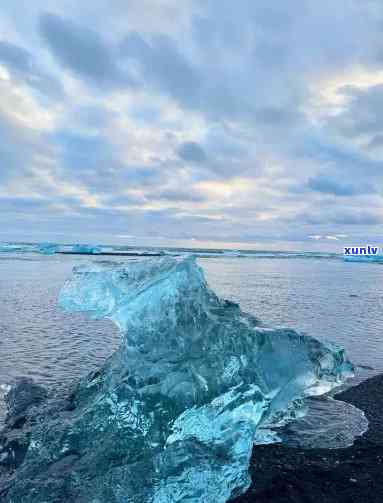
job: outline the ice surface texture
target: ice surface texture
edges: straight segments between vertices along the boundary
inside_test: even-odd
[[[59,303],[67,311],[84,311],[92,318],[109,318],[121,328],[121,345],[100,370],[88,376],[78,385],[64,411],[54,409],[42,419],[37,419],[25,459],[7,493],[6,502],[34,503],[72,501],[79,503],[223,503],[246,490],[250,482],[248,467],[253,444],[276,440],[270,426],[294,416],[295,406],[302,397],[319,395],[338,385],[353,370],[341,349],[286,329],[271,329],[261,325],[255,318],[242,312],[238,305],[218,298],[208,287],[201,269],[192,257],[181,260],[166,258],[133,261],[123,265],[103,262],[75,268],[73,275],[61,291]]]

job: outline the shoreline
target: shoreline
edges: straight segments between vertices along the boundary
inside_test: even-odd
[[[240,497],[230,500],[230,503],[383,503],[383,373],[335,395],[335,399],[347,402],[363,410],[369,422],[369,428],[363,436],[357,438],[352,446],[344,449],[312,449],[308,450],[276,444],[254,447],[250,467],[252,483],[248,491]]]

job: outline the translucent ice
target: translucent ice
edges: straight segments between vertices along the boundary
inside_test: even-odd
[[[53,243],[42,243],[38,245],[38,251],[43,254],[47,255],[51,255],[55,254],[58,250],[58,245]]]
[[[31,251],[35,251],[34,246],[35,245],[28,244],[8,243],[0,243],[0,252],[12,252],[21,253]]]
[[[85,244],[77,244],[73,246],[71,251],[78,254],[98,254],[101,252],[101,248],[98,246],[91,245]]]
[[[181,260],[166,258],[132,261],[124,265],[104,262],[75,268],[73,275],[61,291],[59,303],[67,311],[83,311],[93,318],[110,318],[121,330],[121,345],[100,370],[83,379],[73,393],[64,411],[54,411],[37,420],[26,455],[7,493],[6,501],[31,503],[71,501],[82,503],[223,503],[246,490],[250,482],[248,467],[253,444],[276,440],[269,427],[291,419],[302,397],[320,395],[338,385],[353,370],[341,349],[286,329],[271,329],[261,325],[255,318],[242,312],[238,305],[218,298],[207,286],[202,270],[191,257]]]

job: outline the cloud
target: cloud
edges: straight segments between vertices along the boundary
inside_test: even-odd
[[[354,86],[347,86],[339,90],[345,96],[348,101],[345,110],[332,120],[330,124],[339,131],[339,133],[351,139],[365,135],[374,135],[383,133],[383,119],[379,112],[382,108],[383,104],[383,82],[382,84],[370,86],[366,88],[361,88]]]
[[[21,73],[27,73],[31,71],[32,67],[32,58],[30,54],[27,50],[23,48],[13,44],[6,41],[0,41],[0,62],[6,64],[8,68]]]
[[[336,196],[352,196],[364,194],[370,194],[376,192],[376,191],[372,185],[364,183],[360,184],[356,184],[344,182],[344,183],[338,181],[331,176],[324,175],[322,174],[308,179],[307,186],[310,190],[322,193],[335,195]]]
[[[133,81],[128,72],[122,70],[118,65],[113,48],[96,32],[69,19],[47,12],[40,17],[40,31],[52,54],[61,66],[70,70],[80,77],[86,79],[94,85],[100,87],[118,87],[132,85]]]
[[[170,37],[165,35],[154,35],[149,43],[139,33],[130,33],[121,44],[121,53],[124,57],[137,63],[140,76],[144,85],[154,85],[163,91],[167,92],[182,103],[193,102],[197,99],[200,82],[200,76],[195,68],[189,63],[185,57],[179,50]]]
[[[383,224],[383,215],[381,212],[377,213],[370,211],[366,210],[362,210],[357,212],[349,211],[344,212],[334,216],[333,222],[337,224],[349,226],[375,226]]]
[[[161,179],[161,172],[156,166],[132,165],[119,158],[113,146],[106,137],[100,134],[88,135],[80,135],[71,133],[67,131],[58,131],[49,139],[56,144],[57,155],[56,162],[61,178],[70,184],[80,186],[94,194],[104,197],[108,194],[110,202],[114,199],[113,195],[117,198],[122,199],[122,193],[130,189],[143,190],[147,187],[158,186]],[[125,201],[135,199],[135,202],[144,198],[129,198],[125,196]]]
[[[48,208],[51,202],[48,200],[37,198],[15,197],[0,197],[0,205],[4,213],[9,213],[13,214],[15,212],[24,214],[33,211],[37,211]]]
[[[203,163],[206,159],[206,154],[201,146],[194,142],[186,142],[181,144],[178,150],[178,154],[180,158],[188,162]]]
[[[319,204],[303,214],[298,213],[293,217],[297,220],[304,226],[308,226],[312,229],[316,229],[318,232],[311,235],[310,239],[315,239],[312,236],[334,235],[337,237],[345,236],[344,232],[340,233],[336,231],[340,229],[347,231],[346,234],[351,236],[350,227],[363,229],[364,232],[369,225],[373,228],[381,225],[383,221],[383,215],[381,207],[373,207],[370,209],[365,209],[352,207],[336,205],[337,204],[330,205],[322,210]]]
[[[154,200],[160,200],[169,201],[177,203],[191,202],[199,202],[208,201],[207,196],[201,193],[194,190],[188,190],[190,191],[182,190],[172,190],[164,190],[158,193],[154,193],[149,196]]]
[[[0,135],[1,139],[0,146],[0,193],[3,192],[8,183],[17,184],[20,190],[27,189],[27,184],[36,177],[35,166],[38,157],[41,163],[45,156],[49,156],[50,146],[45,144],[44,135],[41,131],[37,131],[27,127],[21,122],[17,121],[13,117],[3,113],[2,114],[0,109]]]
[[[63,90],[59,81],[40,68],[36,63],[31,53],[23,47],[16,45],[3,39],[0,43],[0,65],[4,65],[10,73],[13,78],[26,84],[30,87],[54,98],[63,98]]]
[[[378,2],[293,0],[288,3],[245,0],[233,4],[230,0],[194,0],[157,2],[153,7],[148,0],[114,1],[53,2],[48,14],[43,0],[35,0],[23,17],[12,2],[6,3],[0,16],[3,38],[0,43],[0,224],[11,230],[27,214],[30,232],[88,233],[99,236],[128,235],[172,239],[187,239],[247,242],[308,243],[335,247],[342,234],[377,236],[383,212],[383,123],[379,114],[383,103],[382,49],[379,42],[383,16],[383,8]]]

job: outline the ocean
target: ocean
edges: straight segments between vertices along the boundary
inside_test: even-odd
[[[383,264],[370,262],[362,263],[346,262],[334,254],[325,254],[273,252],[226,253],[200,250],[198,260],[205,272],[209,285],[221,296],[239,303],[242,309],[253,314],[266,324],[293,328],[321,340],[332,341],[343,347],[356,367],[359,380],[383,371]],[[111,257],[66,254],[41,255],[30,248],[17,249],[8,245],[0,254],[0,383],[3,394],[14,377],[28,376],[58,392],[96,368],[112,353],[119,343],[119,333],[112,323],[104,320],[92,321],[80,314],[63,313],[57,305],[57,295],[75,265],[83,262],[111,259],[122,262],[136,259],[134,250],[130,249],[131,256]],[[180,254],[191,253],[191,250],[169,250],[165,253]],[[138,254],[152,254],[153,250],[140,250]],[[0,395],[0,415],[5,412]]]

